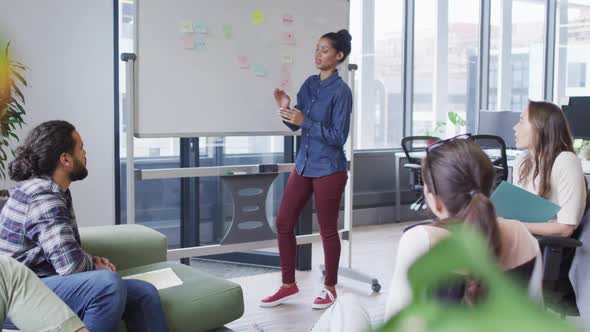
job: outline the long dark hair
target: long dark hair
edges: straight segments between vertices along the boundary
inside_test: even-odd
[[[422,172],[424,182],[429,189],[436,188],[435,196],[442,201],[450,215],[448,219],[435,221],[435,226],[445,228],[453,224],[461,223],[466,226],[473,227],[483,235],[487,241],[490,251],[494,257],[499,257],[501,248],[499,228],[494,207],[489,199],[495,178],[495,170],[489,158],[474,141],[461,139],[448,142],[435,149],[431,150],[423,161]],[[477,302],[487,293],[487,289],[478,279],[471,276],[466,276],[463,300],[468,304],[473,304]]]
[[[42,123],[33,129],[26,138],[23,145],[18,147],[15,152],[15,159],[8,166],[8,173],[11,179],[15,181],[22,181],[33,177],[44,176],[52,176],[57,166],[62,153],[73,153],[75,146],[75,142],[72,134],[76,128],[73,125],[65,121],[56,120]]]
[[[330,32],[323,35],[322,38],[326,38],[330,40],[332,45],[338,52],[342,52],[345,56],[338,62],[341,63],[347,58],[351,51],[351,43],[352,37],[347,29],[343,29],[336,32]]]
[[[435,194],[441,201],[449,212],[450,218],[446,220],[436,220],[436,226],[445,227],[451,223],[461,222],[465,225],[473,226],[484,235],[494,256],[498,257],[500,249],[499,233],[495,210],[489,198],[491,193],[495,177],[495,171],[489,157],[483,152],[478,144],[468,139],[450,141],[429,152],[422,165],[422,173],[424,182],[429,189],[436,188]]]
[[[550,183],[552,168],[556,158],[561,152],[568,151],[574,153],[573,143],[571,131],[563,110],[556,105],[549,102],[545,102],[529,101],[528,110],[528,120],[531,124],[534,130],[534,147],[535,155],[527,153],[523,162],[520,167],[520,173],[519,182],[526,185],[530,173],[533,172],[532,182],[541,174],[539,185],[538,193],[541,197],[548,198],[551,193],[551,187]]]

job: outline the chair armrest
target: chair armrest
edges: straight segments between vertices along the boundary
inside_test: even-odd
[[[541,246],[567,248],[574,248],[582,246],[582,242],[576,239],[567,237],[551,236],[535,236]]]
[[[409,164],[404,164],[403,167],[411,170],[419,170],[421,169],[421,165],[417,164],[407,163]]]
[[[543,280],[544,284],[549,285],[553,284],[559,280],[563,264],[568,264],[564,260],[564,252],[573,250],[577,247],[581,247],[582,243],[578,240],[573,238],[554,236],[534,236],[536,237],[543,252],[542,251],[544,265]],[[569,269],[569,265],[564,267]]]
[[[162,234],[154,230],[144,226],[134,224],[130,225],[120,225],[89,227],[80,227],[80,233],[82,246],[85,251],[94,256],[106,257],[120,270],[165,261],[167,254],[167,238]]]

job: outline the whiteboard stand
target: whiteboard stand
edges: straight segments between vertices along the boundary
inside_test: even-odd
[[[128,224],[135,224],[135,181],[134,158],[134,141],[135,119],[134,114],[135,72],[136,54],[130,53],[121,53],[121,59],[126,65],[126,84],[127,108],[128,118],[127,116],[126,139],[126,207],[126,220]]]
[[[361,272],[352,269],[352,226],[353,210],[354,160],[354,152],[355,137],[354,133],[356,113],[353,108],[350,124],[348,147],[346,150],[346,155],[349,162],[349,176],[347,185],[345,190],[344,211],[344,225],[343,240],[347,240],[348,254],[348,258],[347,267],[340,267],[338,271],[339,276],[370,284],[371,288],[374,292],[379,292],[381,288],[377,278],[371,277]],[[354,98],[355,88],[355,73],[358,68],[357,64],[348,64],[348,70],[350,71],[349,80],[349,84]],[[325,275],[325,265],[320,265],[321,272]]]

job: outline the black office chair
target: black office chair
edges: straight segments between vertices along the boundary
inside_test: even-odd
[[[425,152],[426,148],[433,143],[440,140],[440,138],[432,136],[410,136],[402,138],[401,145],[407,160],[407,162],[403,167],[409,170],[412,176],[411,178],[410,185],[411,190],[416,193],[417,199],[411,206],[413,210],[417,211],[425,207],[425,201],[423,195],[423,187],[424,185],[421,173],[421,160],[423,156],[418,157],[414,155],[417,152]]]
[[[543,289],[545,305],[548,308],[560,314],[563,319],[566,316],[579,316],[579,311],[576,302],[575,293],[569,279],[569,273],[575,253],[577,248],[583,245],[579,238],[590,219],[590,192],[589,190],[585,213],[580,224],[570,238],[547,236],[536,236],[539,242],[543,255],[544,266],[543,281]]]
[[[482,134],[483,135],[474,135],[470,138],[479,144],[483,151],[490,155],[493,165],[496,170],[496,177],[494,187],[495,188],[503,181],[507,181],[508,177],[508,164],[506,152],[506,145],[503,139],[499,136]]]

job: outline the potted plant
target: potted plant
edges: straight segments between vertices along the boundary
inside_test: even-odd
[[[466,125],[466,120],[461,117],[458,113],[454,112],[448,112],[447,115],[449,122],[454,125],[455,130],[454,135],[460,134],[462,132]]]
[[[575,140],[574,141],[574,147],[575,151],[581,159],[586,160],[590,160],[590,141],[587,140],[577,139]]]
[[[14,149],[10,144],[15,141],[18,142],[19,138],[17,134],[17,130],[22,128],[25,123],[23,117],[26,113],[25,108],[25,99],[23,94],[21,88],[28,86],[24,76],[27,68],[19,62],[14,60],[10,52],[10,41],[3,46],[0,42],[0,84],[0,179],[5,180],[7,175],[8,152],[14,154]],[[7,197],[8,191],[5,189],[0,191],[0,196]],[[2,206],[4,202],[0,202]]]
[[[441,122],[437,122],[435,126],[432,130],[428,129],[425,130],[424,133],[425,136],[433,136],[435,137],[442,133],[442,129],[446,126],[446,122],[440,121]]]

